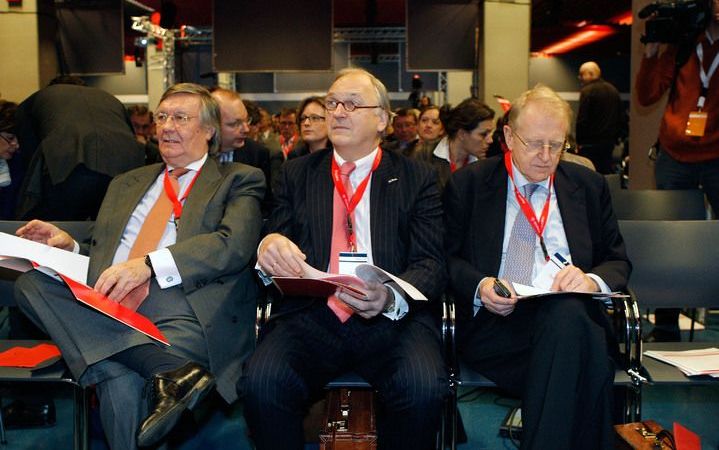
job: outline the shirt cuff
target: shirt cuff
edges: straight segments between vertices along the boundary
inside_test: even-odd
[[[182,280],[178,269],[170,251],[166,248],[157,250],[148,254],[150,258],[157,282],[161,289],[165,289],[171,287],[181,284]]]
[[[475,316],[478,312],[483,306],[482,300],[481,299],[480,288],[481,284],[484,280],[488,278],[489,277],[483,277],[478,284],[476,289],[475,292],[473,303],[473,307],[474,309],[473,313]]]
[[[78,254],[80,251],[80,247],[77,241],[73,240],[73,247],[72,252],[76,254]]]
[[[409,311],[409,306],[406,300],[402,294],[390,284],[385,285],[390,289],[394,295],[395,302],[393,311],[385,312],[382,314],[389,319],[395,321],[402,319]]]
[[[596,282],[599,288],[601,293],[610,293],[612,292],[608,285],[597,275],[592,273],[587,273],[588,278],[589,277]]]

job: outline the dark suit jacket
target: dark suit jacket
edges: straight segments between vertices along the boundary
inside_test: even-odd
[[[83,164],[91,171],[113,176],[144,165],[145,158],[144,149],[135,139],[132,127],[124,107],[115,97],[100,89],[83,86],[58,84],[46,87],[35,93],[21,103],[17,111],[18,137],[25,158],[37,157],[36,153],[42,153],[52,184],[57,184],[65,180],[78,164]]]
[[[431,300],[437,300],[445,288],[446,276],[442,245],[442,213],[435,172],[430,167],[392,152],[383,152],[382,161],[373,175],[370,189],[372,253],[374,264],[413,284]],[[270,218],[267,231],[281,233],[293,241],[307,256],[308,265],[326,271],[330,258],[334,185],[331,179],[331,159],[334,153],[327,149],[285,162],[276,196],[277,206]],[[280,311],[285,312],[308,306],[312,299],[293,299],[280,303]],[[408,299],[410,311],[421,306]]]
[[[214,159],[208,157],[185,203],[178,230],[176,243],[168,247],[182,277],[182,284],[169,288],[179,296],[185,296],[201,324],[207,341],[210,369],[217,378],[217,390],[229,402],[237,398],[235,386],[241,372],[241,364],[254,347],[254,321],[257,296],[257,288],[249,262],[254,257],[261,228],[260,203],[264,190],[264,180],[259,170],[238,164],[219,166]],[[131,171],[115,178],[109,187],[97,219],[89,249],[90,261],[88,284],[93,285],[103,270],[110,266],[126,225],[135,208],[163,168],[165,164],[155,164]]]
[[[262,203],[262,216],[267,217],[271,212],[273,206],[272,175],[270,155],[269,149],[265,146],[251,139],[245,139],[245,145],[239,149],[235,149],[233,153],[233,161],[245,164],[261,169],[265,176],[267,188],[265,193],[265,197]]]
[[[450,288],[455,298],[458,321],[465,322],[473,317],[473,300],[478,283],[486,276],[496,277],[500,267],[505,224],[508,175],[501,157],[494,157],[470,165],[454,173],[444,192],[445,223],[447,236],[448,264],[450,279]],[[602,278],[612,290],[625,290],[631,269],[631,265],[626,255],[625,247],[611,204],[609,189],[604,177],[582,166],[562,161],[557,168],[554,186],[573,263],[585,272],[591,272]]]

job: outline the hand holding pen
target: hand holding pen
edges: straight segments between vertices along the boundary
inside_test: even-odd
[[[561,270],[556,274],[550,290],[554,291],[587,292],[596,292],[600,291],[599,287],[595,281],[576,266],[572,264],[558,253],[555,253],[551,261],[557,265],[561,264]]]

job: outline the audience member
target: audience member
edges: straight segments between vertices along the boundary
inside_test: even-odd
[[[13,183],[13,175],[8,162],[19,149],[19,143],[15,131],[15,115],[18,104],[0,99],[0,219],[5,220],[12,219],[15,205],[15,194],[17,190],[17,182]]]
[[[259,106],[255,102],[248,100],[243,100],[243,103],[247,111],[248,115],[248,127],[249,125],[248,137],[254,141],[259,142],[260,130],[262,119],[262,115]]]
[[[608,185],[602,176],[577,165],[559,161],[571,125],[571,108],[555,92],[543,85],[523,93],[513,105],[504,133],[509,151],[504,155],[481,161],[453,175],[444,193],[450,288],[456,302],[459,352],[470,366],[522,400],[522,449],[613,449],[611,402],[614,368],[610,357],[615,355],[617,348],[603,302],[582,296],[558,295],[536,300],[518,301],[514,283],[529,285],[537,284],[554,291],[589,292],[625,290],[631,267],[612,207]],[[502,296],[494,285],[499,278],[510,294]],[[558,268],[550,256],[569,263]]]
[[[576,136],[579,154],[591,160],[600,173],[605,174],[614,173],[612,154],[615,146],[619,139],[627,134],[627,124],[626,117],[618,91],[612,84],[602,79],[600,67],[592,60],[581,65],[579,75],[582,85],[576,123]]]
[[[418,139],[417,129],[418,122],[416,110],[408,108],[403,108],[396,111],[393,118],[392,123],[393,132],[385,140],[383,144],[383,149],[399,152],[406,156],[411,157]]]
[[[23,312],[50,335],[75,378],[84,386],[95,384],[99,400],[101,420],[111,449],[127,449],[155,445],[172,429],[185,409],[191,408],[216,385],[218,393],[230,403],[237,398],[235,385],[240,375],[242,361],[254,347],[254,323],[257,289],[249,262],[253,258],[261,227],[259,204],[264,189],[261,171],[242,165],[219,166],[208,154],[216,153],[219,143],[220,109],[207,90],[195,84],[177,84],[162,95],[155,117],[163,163],[140,168],[114,178],[100,210],[89,249],[90,263],[88,280],[95,290],[117,302],[140,301],[138,311],[156,324],[172,345],[164,348],[143,334],[78,303],[65,285],[38,271],[25,272],[16,282],[16,300]],[[78,244],[65,232],[50,223],[34,220],[19,229],[17,235],[70,251]],[[150,379],[151,404],[142,399],[146,379]]]
[[[426,165],[379,148],[380,138],[389,120],[389,100],[384,84],[362,69],[344,69],[329,89],[325,102],[333,150],[325,149],[285,163],[275,208],[268,225],[269,234],[259,245],[258,261],[265,273],[275,276],[301,276],[308,266],[337,273],[339,252],[354,251],[356,256],[395,274],[416,287],[434,303],[444,290],[445,277],[442,244],[441,208],[435,173]],[[378,447],[396,450],[434,448],[443,398],[447,392],[447,377],[440,352],[440,338],[437,323],[425,304],[407,297],[397,286],[368,282],[363,300],[339,289],[331,298],[288,298],[274,305],[268,328],[245,370],[245,414],[258,450],[298,449],[303,447],[302,419],[309,403],[332,378],[348,370],[355,370],[378,391]]]
[[[162,161],[157,142],[155,138],[155,129],[153,121],[152,113],[145,105],[134,105],[128,109],[128,112],[135,136],[136,140],[145,148],[145,165],[152,164]]]
[[[17,138],[30,165],[20,190],[17,217],[24,220],[35,218],[46,220],[76,220],[95,219],[106,190],[113,177],[144,164],[145,156],[143,148],[137,143],[125,108],[115,97],[100,89],[73,84],[53,84],[32,95],[20,104],[17,114]]]
[[[453,172],[471,163],[484,158],[489,145],[492,141],[494,111],[481,101],[471,98],[467,98],[454,108],[447,106],[440,111],[440,119],[447,134],[434,148],[431,152],[426,152],[416,157],[431,163],[438,170],[440,187],[444,187]]]
[[[296,119],[296,110],[292,108],[283,108],[280,113],[279,120],[279,139],[281,148],[285,159],[286,159],[288,154],[294,147],[297,143],[299,139],[298,129]]]
[[[327,112],[324,105],[324,99],[321,97],[313,96],[303,100],[298,110],[300,113],[298,120],[298,126],[300,130],[301,140],[298,144],[288,155],[288,159],[292,159],[301,156],[326,148],[331,148],[331,144],[328,138],[328,131],[326,121]]]

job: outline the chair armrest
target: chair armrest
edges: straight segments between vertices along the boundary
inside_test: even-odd
[[[454,300],[452,296],[445,293],[442,297],[443,312],[442,317],[442,337],[444,357],[448,367],[450,384],[452,386],[456,386],[456,381],[459,375],[459,366],[457,361],[456,340],[456,321]]]
[[[633,291],[629,290],[629,297],[612,299],[615,313],[615,326],[617,326],[617,332],[621,332],[624,339],[624,351],[622,355],[622,367],[631,377],[634,384],[637,385],[644,383],[649,383],[651,380],[642,364],[642,340],[641,317],[636,296]]]

